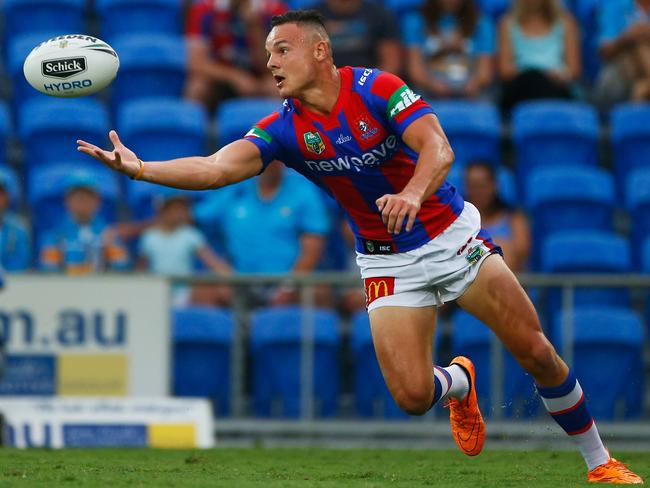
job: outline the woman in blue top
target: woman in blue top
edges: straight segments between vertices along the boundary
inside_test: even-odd
[[[580,48],[576,23],[569,13],[561,6],[560,0],[514,0],[512,7],[502,20],[499,27],[499,71],[503,84],[502,109],[507,113],[518,103],[524,100],[546,98],[571,98],[571,84],[579,78],[581,71]]]
[[[491,83],[493,75],[492,62],[495,46],[494,26],[487,17],[481,16],[473,0],[427,0],[421,11],[407,14],[402,21],[402,39],[407,48],[407,74],[420,93],[433,97],[475,97],[480,94],[481,90]]]

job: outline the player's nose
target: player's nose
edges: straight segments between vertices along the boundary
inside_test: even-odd
[[[267,64],[266,63],[267,68],[271,70],[278,67],[278,65],[276,61],[274,60],[276,59],[273,54],[271,54],[268,59]]]

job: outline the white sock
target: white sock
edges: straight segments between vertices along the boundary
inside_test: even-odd
[[[582,389],[571,370],[568,377],[561,385],[554,387],[542,387],[537,384],[537,389],[544,405],[553,418],[567,433],[576,443],[587,465],[589,470],[607,462],[610,457],[602,442],[595,424],[588,410]]]
[[[456,398],[461,400],[466,396],[469,391],[469,383],[467,375],[463,369],[455,364],[448,367],[441,367],[434,364],[434,376],[435,388],[433,405],[441,400],[445,401],[450,397]]]

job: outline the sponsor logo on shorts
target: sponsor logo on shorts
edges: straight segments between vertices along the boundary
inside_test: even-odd
[[[87,70],[86,57],[75,57],[73,58],[63,58],[47,60],[42,62],[42,74],[45,76],[65,79]]]
[[[478,262],[485,253],[485,250],[480,246],[482,245],[478,245],[469,248],[466,257],[467,261],[472,265]]]
[[[370,305],[375,300],[382,297],[389,296],[394,294],[394,287],[395,277],[374,277],[364,279],[366,298],[366,306]]]

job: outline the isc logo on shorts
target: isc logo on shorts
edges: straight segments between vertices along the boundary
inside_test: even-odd
[[[389,296],[394,294],[394,287],[395,277],[373,277],[364,279],[366,299],[366,307],[375,300],[382,297]]]

